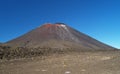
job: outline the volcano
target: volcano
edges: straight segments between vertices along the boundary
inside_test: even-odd
[[[42,47],[58,48],[71,48],[86,49],[114,49],[114,48],[99,41],[93,38],[78,31],[74,29],[63,23],[59,23],[51,24],[47,23],[49,24],[45,24],[25,34],[24,35],[10,41],[5,44],[7,44],[11,46],[27,47],[33,47],[31,48]]]

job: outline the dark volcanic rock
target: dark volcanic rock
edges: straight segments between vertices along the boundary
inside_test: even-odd
[[[55,24],[45,24],[40,27],[37,28],[22,36],[12,40],[6,43],[7,44],[13,46],[28,47],[43,47],[58,48],[71,48],[86,49],[115,49],[113,48],[112,47],[98,41],[78,31],[62,23],[57,23]]]

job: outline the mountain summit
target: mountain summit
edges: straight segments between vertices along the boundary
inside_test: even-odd
[[[58,48],[71,48],[86,49],[113,49],[112,47],[98,41],[99,40],[93,39],[93,38],[82,33],[74,29],[63,23],[59,23],[51,24],[47,23],[49,24],[45,24],[31,31],[26,34],[25,34],[22,36],[12,40],[6,43],[7,44],[13,46],[17,46],[24,47],[22,46],[29,47],[43,47]]]

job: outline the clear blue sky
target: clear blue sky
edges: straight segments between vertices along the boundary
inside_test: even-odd
[[[61,22],[65,23],[74,28],[96,39],[100,41],[115,47],[118,48],[120,48],[120,0],[0,0],[0,42],[5,42],[15,38],[22,35],[35,28],[41,25],[42,24],[50,22],[53,23],[57,22]]]

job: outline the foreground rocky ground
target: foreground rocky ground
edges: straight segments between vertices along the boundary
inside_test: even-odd
[[[96,51],[94,52],[81,52],[79,53],[75,52],[71,52],[64,54],[55,54],[47,56],[37,57],[32,58],[11,60],[7,61],[3,60],[0,61],[0,74],[120,74],[120,51]]]

